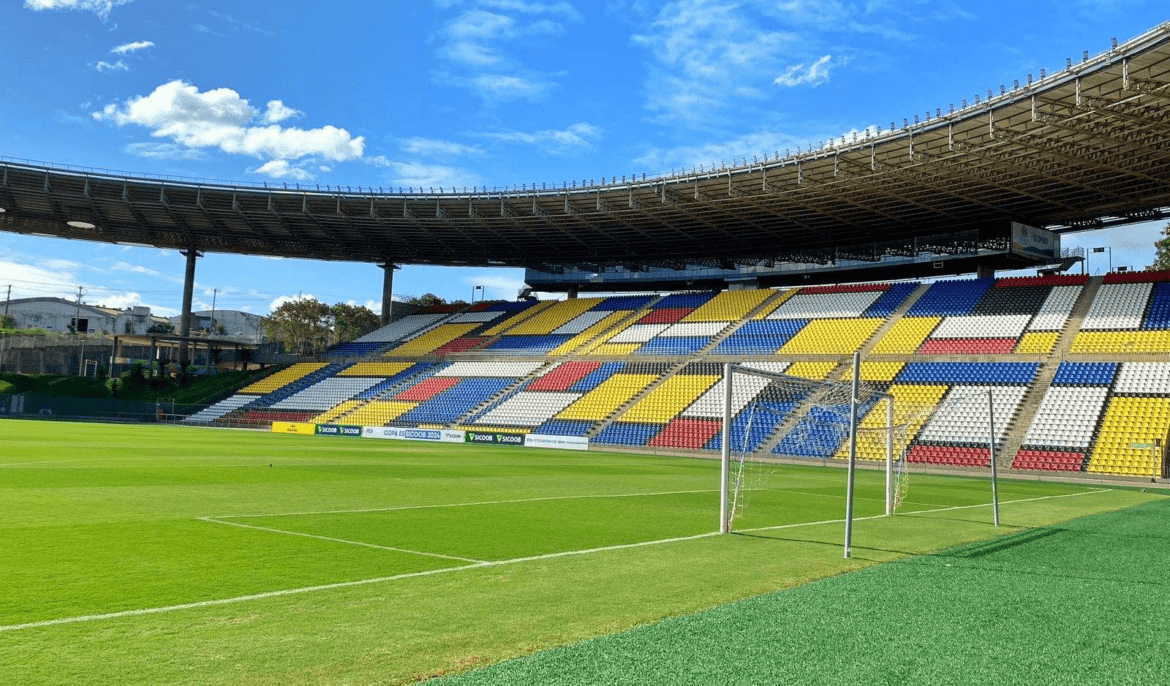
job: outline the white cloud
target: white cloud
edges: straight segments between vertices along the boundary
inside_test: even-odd
[[[134,97],[121,104],[114,103],[93,114],[94,119],[122,126],[131,124],[150,128],[152,137],[169,139],[188,149],[218,149],[223,152],[270,160],[294,160],[302,158],[321,158],[332,161],[350,161],[363,157],[365,142],[363,136],[354,137],[347,130],[328,125],[312,129],[284,127],[272,122],[299,113],[278,100],[269,102],[263,114],[233,89],[223,88],[200,92],[197,87],[179,80],[158,86],[150,95]]]
[[[600,131],[597,127],[587,123],[576,123],[562,130],[543,130],[529,133],[521,132],[503,132],[486,134],[491,138],[510,143],[518,143],[542,146],[545,152],[556,154],[563,154],[591,147],[591,140],[597,139],[600,135]]]
[[[518,100],[536,100],[540,98],[552,88],[553,84],[546,81],[539,81],[525,76],[485,74],[471,79],[469,83],[473,89],[486,99],[495,101]]]
[[[132,53],[137,51],[156,46],[152,41],[136,41],[117,46],[109,51],[113,54],[125,54]]]
[[[312,174],[300,167],[291,164],[286,160],[271,160],[256,168],[247,170],[250,173],[267,176],[278,179],[289,179],[299,181],[306,181],[314,178]]]
[[[303,112],[286,106],[281,100],[274,100],[267,103],[264,116],[264,120],[269,123],[278,123],[287,119],[303,115]]]
[[[471,2],[459,2],[447,0],[435,3],[445,9],[460,7],[460,12],[441,26],[429,40],[435,45],[435,56],[447,65],[434,73],[436,83],[467,88],[489,102],[522,100],[533,101],[544,98],[556,85],[554,76],[527,66],[509,51],[515,46],[528,50],[539,47],[541,40],[563,36],[567,31],[564,22],[578,22],[582,20],[580,13],[566,2],[549,4],[519,0],[479,0]]]
[[[110,267],[111,271],[132,273],[158,277],[162,276],[161,272],[139,265],[133,265],[124,261],[119,261]]]
[[[479,284],[485,287],[484,299],[491,300],[510,300],[515,299],[520,290],[525,287],[522,270],[506,270],[516,273],[516,276],[493,275],[476,274],[464,277],[464,282],[470,289]]]
[[[130,3],[134,0],[25,0],[24,7],[34,11],[59,10],[75,10],[92,12],[105,21],[114,7]]]
[[[317,299],[311,294],[299,294],[295,296],[289,295],[281,295],[272,300],[269,306],[269,312],[275,310],[285,303],[292,302],[296,302],[302,300],[308,300]]]
[[[385,160],[385,165],[390,171],[390,180],[395,186],[420,188],[464,186],[469,187],[482,185],[483,181],[476,173],[463,168],[449,165]]]
[[[532,14],[541,14],[560,15],[571,20],[580,21],[582,18],[578,10],[571,4],[567,2],[546,3],[542,2],[527,2],[519,0],[435,0],[434,4],[438,7],[444,9],[460,6],[474,6],[487,7],[504,11]]]
[[[12,284],[12,298],[47,297],[76,298],[77,288],[76,263],[60,260],[52,264],[45,264],[43,260],[37,260],[37,265],[28,264],[19,256],[12,255],[13,260],[0,260],[0,281]]]
[[[402,140],[401,147],[404,153],[415,155],[433,157],[459,157],[483,154],[483,149],[476,146],[470,146],[450,141],[417,137]]]
[[[843,0],[740,0],[731,4],[722,0],[675,0],[658,4],[635,1],[622,6],[622,16],[646,22],[631,39],[632,44],[648,51],[644,104],[656,124],[680,123],[702,128],[731,127],[733,119],[774,116],[777,108],[769,107],[777,92],[768,85],[816,85],[827,82],[831,68],[847,64],[851,38],[860,35],[875,35],[891,41],[906,41],[915,38],[904,27],[915,27],[926,18],[920,3],[850,2]]]
[[[825,55],[806,68],[805,63],[790,66],[779,76],[774,80],[774,84],[790,87],[805,84],[815,87],[828,82],[830,78],[830,70],[847,62],[843,60],[834,65],[831,55]]]
[[[130,154],[149,159],[189,161],[202,159],[206,156],[202,151],[170,143],[139,142],[126,145],[124,150]]]
[[[678,0],[665,5],[646,29],[633,37],[632,42],[647,49],[653,59],[647,77],[647,107],[663,121],[676,120],[704,123],[710,121],[713,111],[736,99],[760,99],[764,94],[761,88],[764,69],[805,40],[796,32],[763,28],[748,9],[713,0]]]
[[[747,158],[750,162],[754,156],[762,157],[766,153],[770,158],[778,154],[784,155],[786,149],[799,147],[806,140],[790,134],[771,131],[760,131],[736,138],[697,145],[683,145],[665,149],[655,147],[650,149],[634,160],[635,164],[659,174],[673,169],[679,170],[722,163],[732,164],[735,159]]]
[[[118,60],[113,63],[111,63],[104,61],[98,61],[95,66],[96,71],[100,72],[111,71],[129,71],[129,66],[122,60]]]

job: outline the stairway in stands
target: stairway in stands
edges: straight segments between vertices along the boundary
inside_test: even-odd
[[[1022,444],[1028,429],[1034,421],[1037,412],[1055,377],[1061,362],[1069,351],[1080,328],[1103,281],[1101,277],[1095,277],[1084,287],[1063,328],[1051,353],[1042,361],[1036,377],[1030,385],[1015,415],[1007,428],[1006,440],[997,455],[997,462],[1001,467],[1008,468],[1012,465]]]

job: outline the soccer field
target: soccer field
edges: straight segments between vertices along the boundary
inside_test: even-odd
[[[990,488],[985,479],[914,475],[899,516],[883,518],[883,474],[859,471],[853,559],[842,559],[845,471],[826,467],[780,467],[755,494],[735,536],[718,536],[718,464],[715,460],[281,435],[168,427],[2,421],[0,425],[0,574],[0,663],[11,683],[208,682],[273,683],[398,683],[451,673],[705,609],[915,554],[1147,502],[1157,496],[1134,490],[1033,482],[1001,481],[1003,528],[991,527]]]

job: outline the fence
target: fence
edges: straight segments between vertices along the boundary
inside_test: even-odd
[[[171,401],[159,401],[151,402],[110,399],[99,399],[18,394],[14,395],[0,395],[0,417],[43,418],[79,418],[109,421],[156,422],[173,422],[183,418],[175,416],[175,404]]]

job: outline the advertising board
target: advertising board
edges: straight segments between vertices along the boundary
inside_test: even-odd
[[[525,447],[544,448],[576,450],[588,450],[589,440],[583,437],[533,434],[526,434],[524,442]]]
[[[294,434],[311,435],[315,433],[316,425],[311,423],[293,422],[286,422],[274,421],[271,426],[271,431],[275,433],[285,433]]]
[[[434,442],[461,443],[465,441],[464,432],[444,429],[423,429],[379,426],[375,427],[368,426],[361,429],[361,435],[365,438],[371,438],[395,440],[410,440]]]
[[[316,434],[341,437],[361,437],[362,433],[362,427],[350,425],[340,425],[322,424],[316,426]]]
[[[1011,248],[1012,252],[1033,257],[1057,259],[1060,255],[1060,236],[1053,232],[1029,226],[1013,221],[1011,227],[1012,231]]]
[[[466,431],[464,440],[468,443],[499,445],[523,446],[525,443],[524,434],[493,432]]]

